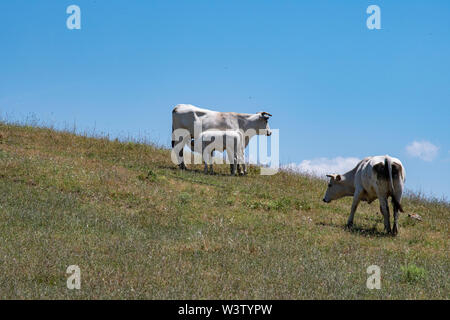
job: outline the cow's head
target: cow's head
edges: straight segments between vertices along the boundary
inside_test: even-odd
[[[348,189],[344,182],[344,177],[338,174],[330,174],[326,176],[330,178],[330,179],[327,190],[323,199],[324,202],[328,203],[334,200],[344,197],[347,193],[347,189]]]
[[[270,129],[268,122],[269,119],[272,115],[267,112],[258,112],[258,119],[256,122],[256,126],[257,127],[253,128],[257,130],[259,134],[263,134],[269,136],[273,133],[272,132]]]

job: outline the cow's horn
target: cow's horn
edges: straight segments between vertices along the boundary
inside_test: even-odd
[[[261,113],[263,116],[266,115],[270,117],[273,116],[269,113],[267,112],[263,112]]]

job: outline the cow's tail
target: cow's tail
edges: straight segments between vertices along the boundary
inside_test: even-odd
[[[173,149],[175,145],[174,136],[174,118],[175,114],[177,111],[178,104],[172,111],[172,126],[171,141],[172,149]]]
[[[404,212],[399,200],[399,199],[396,198],[396,195],[393,182],[392,169],[392,162],[390,157],[386,156],[385,159],[385,168],[388,168],[389,182],[389,187],[391,195],[392,201],[393,201],[394,209],[398,209],[400,212]]]
[[[173,123],[172,125],[172,135],[171,133],[172,138],[171,137],[172,141],[171,142],[172,148],[173,150],[175,143],[175,141],[173,139],[174,139],[173,135],[174,135],[173,131],[174,133]]]

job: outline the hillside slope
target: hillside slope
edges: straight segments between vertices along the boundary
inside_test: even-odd
[[[395,238],[383,234],[382,216],[378,214],[378,202],[361,205],[355,217],[355,228],[349,231],[344,228],[352,199],[346,199],[328,204],[321,202],[326,186],[324,181],[283,172],[273,176],[260,176],[257,168],[252,167],[247,177],[230,177],[226,166],[214,176],[203,175],[200,166],[182,173],[171,163],[169,151],[138,143],[122,143],[99,138],[90,138],[48,129],[0,124],[0,298],[65,298],[229,299],[265,299],[426,298],[449,299],[449,229],[450,209],[449,204],[422,200],[412,197],[403,200],[405,211],[421,214],[423,221],[419,222],[401,214],[399,235]],[[368,290],[366,268],[371,265],[379,265],[382,273],[382,290]],[[66,286],[68,265],[78,265],[81,270],[81,290],[69,290]]]

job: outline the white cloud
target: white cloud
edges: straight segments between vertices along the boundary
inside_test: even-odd
[[[410,156],[419,158],[425,161],[431,161],[435,159],[438,153],[439,148],[431,143],[427,141],[414,141],[406,147],[406,151]]]
[[[360,159],[353,157],[343,158],[345,157],[337,157],[332,159],[324,158],[323,157],[310,160],[304,160],[300,163],[291,163],[284,166],[283,165],[283,169],[292,170],[297,172],[315,175],[321,177],[325,177],[326,174],[330,174],[337,173],[342,174],[354,168]]]

